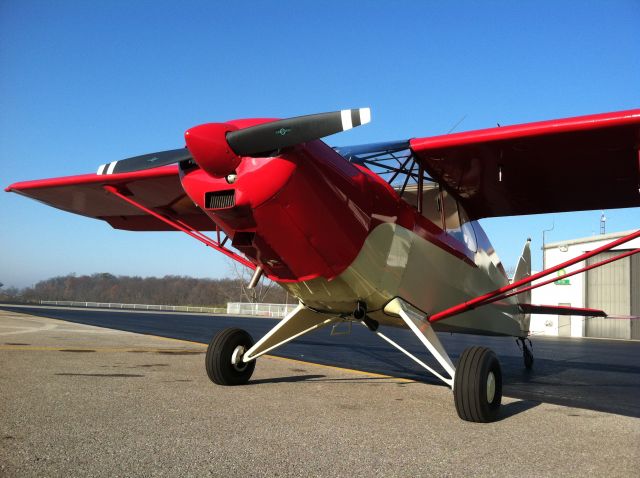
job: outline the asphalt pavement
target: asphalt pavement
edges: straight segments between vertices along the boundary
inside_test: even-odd
[[[534,477],[595,476],[622,477],[635,476],[640,465],[640,419],[602,412],[505,397],[498,422],[486,424],[467,423],[457,418],[450,390],[443,386],[271,356],[260,358],[251,381],[244,387],[218,387],[209,381],[203,367],[205,344],[139,334],[9,311],[0,311],[0,476],[89,476],[94,477],[135,476],[298,477],[302,476],[353,477],[390,476],[513,476]],[[218,318],[205,316],[205,329]],[[128,324],[127,315],[109,314]],[[262,320],[262,326],[272,325],[274,321]],[[147,314],[145,320],[154,321],[154,314]]]
[[[462,335],[438,334],[454,363],[465,348],[474,345],[483,345],[491,348],[497,353],[503,369],[504,395],[518,399],[562,405],[640,418],[640,342],[597,339],[581,339],[554,337],[532,337],[535,361],[533,371],[526,371],[523,366],[521,353],[513,339]],[[218,331],[228,327],[244,328],[257,340],[276,324],[274,319],[157,312],[14,306],[0,305],[0,309],[100,327],[202,343],[206,344]],[[350,334],[331,336],[328,328],[304,336],[274,351],[272,355],[316,363],[377,373],[440,385],[441,383],[406,357],[363,327],[354,324]],[[409,331],[388,329],[384,332],[433,367],[439,370],[439,366]]]

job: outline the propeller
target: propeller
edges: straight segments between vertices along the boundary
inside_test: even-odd
[[[101,165],[97,171],[97,175],[124,173],[137,171],[159,167],[180,162],[186,160],[192,159],[191,153],[185,148],[176,149],[137,156]]]
[[[204,170],[217,177],[222,177],[232,173],[239,163],[241,156],[254,156],[278,150],[298,144],[321,138],[371,122],[370,108],[358,108],[296,117],[264,123],[238,130],[230,124],[207,124],[194,127],[186,132],[185,137],[188,147],[137,156],[101,165],[97,170],[98,175],[131,172],[154,168],[192,159]]]
[[[370,108],[358,108],[296,117],[265,123],[235,131],[229,132],[226,137],[228,143],[235,153],[242,156],[249,156],[281,149],[341,132],[371,122]]]

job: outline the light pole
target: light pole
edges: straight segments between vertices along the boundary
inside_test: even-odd
[[[543,255],[542,259],[543,263],[543,268],[541,269],[545,270],[546,268],[545,252],[546,236],[546,232],[549,232],[553,230],[555,226],[555,220],[554,220],[550,229],[544,229],[542,232],[542,255]]]
[[[600,221],[600,234],[603,235],[605,234],[606,230],[606,221],[607,219],[605,215],[604,211],[602,211]]]

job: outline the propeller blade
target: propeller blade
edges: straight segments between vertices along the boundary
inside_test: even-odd
[[[97,175],[106,175],[131,172],[145,170],[176,163],[186,160],[193,159],[188,149],[184,148],[171,150],[147,154],[124,159],[101,165],[97,171]]]
[[[243,156],[249,156],[269,152],[313,140],[318,139],[356,127],[371,122],[370,108],[359,108],[295,117],[262,124],[227,133],[226,140],[236,154]]]

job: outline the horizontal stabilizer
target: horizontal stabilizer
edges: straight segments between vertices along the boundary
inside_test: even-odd
[[[596,309],[554,305],[545,305],[523,304],[519,304],[524,313],[539,314],[562,315],[570,315],[590,317],[607,317],[606,312]]]
[[[608,319],[613,319],[632,320],[640,320],[640,316],[628,315],[630,316],[618,315],[611,315],[606,317]]]

